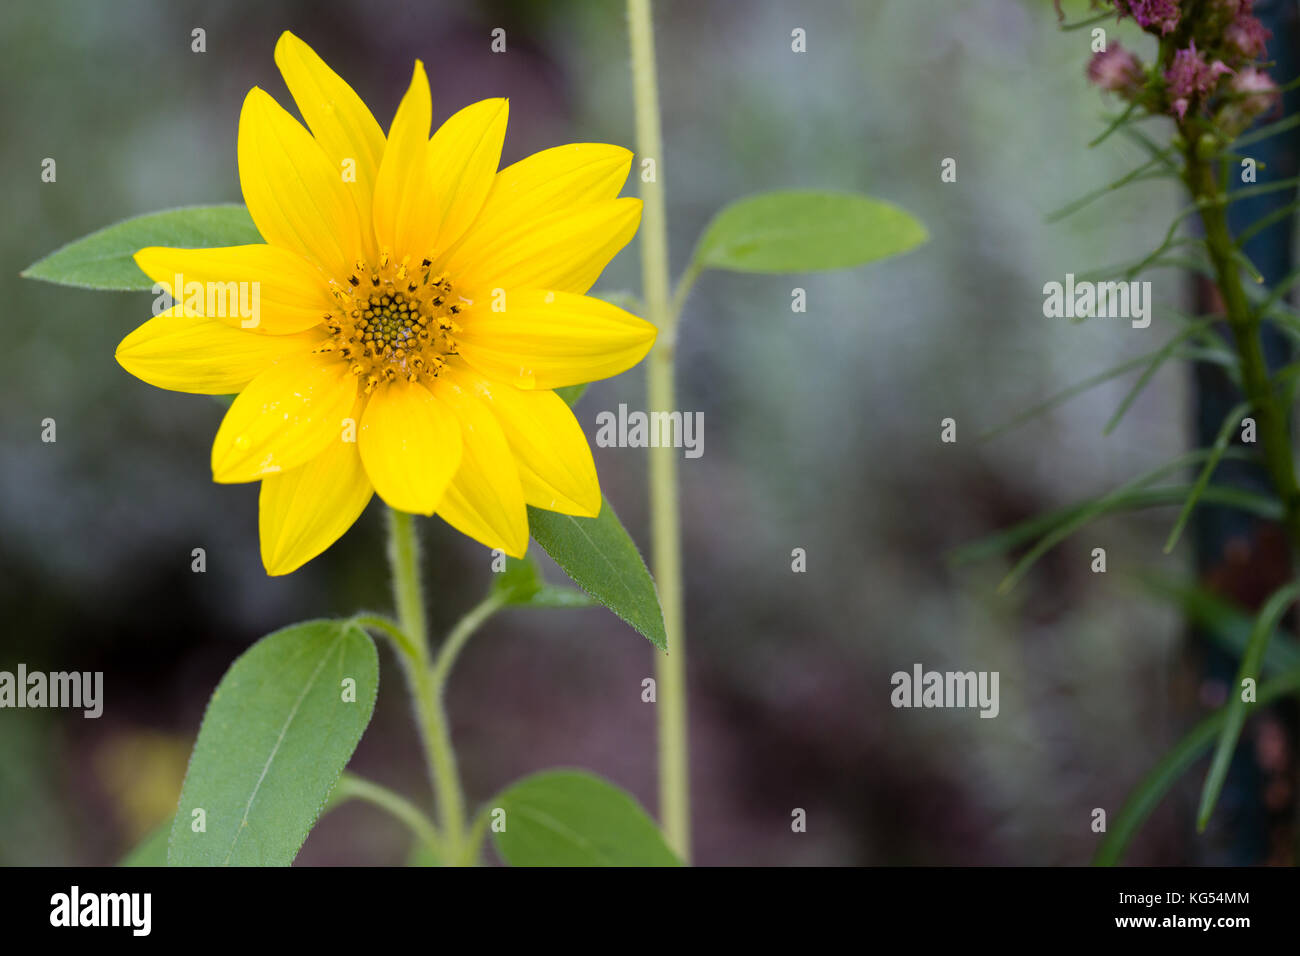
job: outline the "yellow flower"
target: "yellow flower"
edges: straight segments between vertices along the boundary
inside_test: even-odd
[[[160,388],[207,394],[238,394],[218,430],[211,457],[216,482],[260,482],[260,533],[263,562],[271,575],[291,572],[329,547],[356,521],[374,493],[400,511],[440,516],[467,536],[518,557],[530,538],[525,504],[574,515],[598,515],[602,499],[590,450],[572,411],[552,389],[615,375],[640,362],[655,340],[653,325],[586,294],[609,260],[631,239],[640,221],[640,200],[617,197],[630,169],[631,153],[610,144],[573,144],[546,150],[498,171],[509,106],[504,99],[485,100],[458,111],[431,136],[430,88],[420,61],[386,137],[358,95],[301,40],[285,32],[274,50],[277,64],[310,132],[258,87],[246,96],[238,125],[238,166],[245,203],[266,244],[210,249],[145,248],[134,259],[150,278],[171,288],[176,305],[125,337],[116,358],[128,372]]]

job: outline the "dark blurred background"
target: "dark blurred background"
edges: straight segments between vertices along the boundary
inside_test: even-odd
[[[1159,306],[1151,328],[1043,319],[1042,284],[1150,251],[1180,203],[1171,186],[1145,183],[1057,225],[1044,224],[1049,211],[1140,163],[1140,151],[1116,137],[1089,151],[1107,104],[1085,83],[1088,31],[1060,34],[1048,0],[701,3],[667,0],[656,5],[672,259],[678,270],[711,214],[732,198],[781,186],[858,190],[902,204],[929,225],[931,242],[905,258],[849,272],[784,278],[707,274],[690,299],[681,333],[680,406],[705,412],[705,456],[682,463],[690,652],[695,831],[700,864],[1082,864],[1095,848],[1091,808],[1116,813],[1127,791],[1187,725],[1190,690],[1177,613],[1150,602],[1131,582],[1139,569],[1186,572],[1189,553],[1161,554],[1172,512],[1104,521],[1056,550],[1006,599],[993,594],[1006,564],[951,570],[948,550],[1018,519],[1101,491],[1180,452],[1189,433],[1185,373],[1166,367],[1111,437],[1100,433],[1132,379],[1106,385],[989,444],[974,438],[1070,383],[1159,345],[1175,326]],[[503,163],[569,140],[634,144],[623,4],[610,2],[46,2],[0,6],[0,172],[5,182],[0,367],[0,668],[104,670],[106,709],[98,721],[64,711],[0,711],[0,864],[111,863],[172,811],[207,697],[231,661],[256,638],[296,619],[389,606],[378,503],[336,547],[289,578],[267,579],[257,555],[256,487],[212,484],[207,452],[224,408],[210,398],[157,391],[125,374],[112,359],[117,342],[150,314],[148,295],[86,292],[19,280],[19,270],[63,243],[124,217],[176,205],[239,200],[234,133],[242,97],[256,83],[293,108],[271,57],[278,33],[292,28],[354,86],[386,128],[418,56],[430,71],[436,123],[475,98],[504,95],[513,101]],[[475,802],[524,773],[558,764],[592,767],[655,806],[653,709],[639,699],[652,648],[608,612],[594,610],[502,613],[469,646],[452,682],[449,705],[468,795]],[[383,647],[383,692],[352,768],[424,801],[426,784],[399,670]],[[409,846],[402,828],[368,807],[347,807],[327,817],[306,842],[300,864],[400,864]],[[436,520],[422,522],[434,622],[445,629],[489,584],[489,554]],[[891,709],[889,675],[919,662],[933,670],[1000,670],[1001,712]],[[1142,832],[1130,860],[1174,864],[1195,859],[1189,819],[1199,776],[1193,775]],[[645,451],[595,449],[603,486],[636,539],[647,547]],[[590,437],[599,410],[644,403],[641,370],[592,387],[577,409]],[[639,288],[636,244],[615,259],[596,291]],[[1180,277],[1155,274],[1157,302],[1180,303]],[[1109,573],[1089,573],[1091,549],[1107,548]],[[940,420],[957,419],[958,443],[939,443]],[[808,810],[808,833],[790,832],[791,808]],[[507,30],[508,53],[489,52],[492,28]],[[58,183],[40,182],[42,158],[57,159]],[[808,312],[790,313],[794,286],[807,289]],[[808,573],[791,573],[793,547],[807,549]],[[792,28],[807,30],[807,54],[790,52]],[[190,572],[193,547],[207,549],[207,573]],[[940,162],[957,159],[957,182],[940,183]],[[192,28],[206,29],[207,53],[190,52]],[[45,417],[57,420],[57,444],[39,440]],[[1150,56],[1142,37],[1120,29],[1125,41]]]

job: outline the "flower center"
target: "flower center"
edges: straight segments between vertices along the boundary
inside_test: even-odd
[[[416,269],[409,269],[409,255],[396,264],[387,251],[383,251],[376,268],[359,261],[345,286],[331,281],[332,291],[340,309],[325,320],[332,339],[323,348],[340,352],[368,394],[381,385],[402,379],[412,382],[437,376],[448,356],[456,354],[455,334],[460,330],[453,318],[461,311],[459,301],[446,277],[430,273],[431,262],[425,258]]]

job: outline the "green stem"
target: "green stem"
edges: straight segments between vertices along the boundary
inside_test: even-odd
[[[454,751],[451,743],[440,683],[436,682],[429,658],[426,618],[420,582],[419,551],[412,515],[389,509],[389,554],[393,577],[393,589],[401,630],[407,638],[406,642],[394,641],[404,665],[416,707],[417,719],[426,752],[432,786],[437,799],[445,859],[458,862],[466,835],[464,801]]]
[[[663,610],[669,653],[656,657],[656,688],[659,749],[659,807],[666,840],[684,862],[690,861],[689,765],[686,702],[685,639],[677,465],[675,448],[650,448],[650,500],[652,535],[652,564]],[[671,411],[675,405],[675,377],[674,360],[677,313],[670,295],[662,139],[650,0],[627,0],[638,154],[654,161],[654,175],[642,184],[643,213],[640,246],[647,317],[658,329],[657,341],[647,361],[647,400],[650,411]]]
[[[492,808],[488,806],[483,806],[471,824],[469,834],[464,845],[460,865],[474,865],[478,858],[487,834],[487,830],[491,819]]]
[[[1266,469],[1284,510],[1284,526],[1293,549],[1300,545],[1300,488],[1297,484],[1293,460],[1289,418],[1274,389],[1264,356],[1260,336],[1261,317],[1251,306],[1242,284],[1225,210],[1226,198],[1220,191],[1209,163],[1199,158],[1194,145],[1187,150],[1187,185],[1200,204],[1207,247],[1240,363],[1243,390],[1256,418]]]
[[[441,854],[441,844],[435,826],[415,804],[391,790],[371,781],[346,772],[340,778],[332,796],[336,804],[352,799],[365,801],[384,810],[407,826],[415,836],[436,854]]]
[[[463,616],[441,646],[433,667],[433,680],[440,693],[445,687],[452,668],[463,646],[484,621],[504,605],[505,599],[499,594],[491,594]]]
[[[352,623],[362,628],[373,631],[379,631],[399,645],[399,650],[405,654],[415,653],[414,645],[397,623],[386,616],[368,613],[359,613],[351,619]]]
[[[675,323],[676,317],[680,316],[686,300],[702,270],[700,266],[693,262],[684,274],[679,278],[678,283],[673,293],[670,309]]]

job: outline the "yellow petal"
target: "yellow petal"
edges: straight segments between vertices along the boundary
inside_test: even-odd
[[[367,254],[374,256],[371,209],[376,176],[385,146],[385,135],[368,108],[352,88],[340,77],[302,40],[286,30],[277,42],[274,57],[288,88],[309,128],[353,199],[364,235]],[[349,163],[355,178],[343,178]]]
[[[127,336],[118,346],[115,356],[124,369],[144,381],[160,388],[192,393],[224,395],[239,392],[263,371],[285,356],[307,353],[322,341],[323,336],[316,332],[274,336],[235,328],[219,320],[181,315],[179,305],[146,322]]]
[[[428,152],[431,121],[431,103],[428,83],[423,65],[417,59],[411,83],[399,106],[391,127],[377,176],[373,209],[374,231],[380,247],[385,248],[398,260],[408,254],[414,262],[431,253],[439,222],[437,188],[432,179]]]
[[[428,149],[430,169],[429,175],[436,188],[439,223],[435,249],[447,248],[466,231],[479,212],[496,176],[508,118],[508,100],[500,98],[481,101],[462,109],[445,122],[432,137]]]
[[[133,258],[147,276],[168,289],[178,305],[188,305],[195,291],[204,302],[199,313],[244,328],[253,328],[273,334],[301,332],[321,323],[326,315],[336,310],[323,275],[313,263],[288,249],[267,245],[196,249],[150,247],[139,250]],[[256,313],[250,318],[240,313],[244,311]],[[256,308],[243,309],[245,304]]]
[[[567,403],[551,390],[526,391],[501,382],[493,382],[469,370],[450,369],[443,371],[488,405],[502,429],[515,457],[526,503],[543,509],[590,517],[599,515],[602,499],[591,451],[583,431]]]
[[[595,298],[562,292],[505,290],[503,311],[492,312],[493,299],[479,301],[462,313],[462,331],[456,335],[461,357],[481,372],[528,389],[548,389],[587,382],[615,375],[633,366],[647,354],[657,336],[654,326],[630,313]]]
[[[378,494],[392,507],[402,511],[431,515],[438,506],[462,456],[461,430],[454,413],[439,401],[422,385],[400,380],[380,387],[370,398],[361,421],[359,449],[366,471]]]
[[[345,187],[340,174],[312,136],[265,92],[254,86],[245,99],[240,118],[238,141],[238,165],[244,198],[256,227],[269,244],[287,248],[306,256],[332,278],[346,277],[361,250],[361,236],[355,204]]]
[[[632,160],[632,152],[611,144],[570,144],[541,151],[513,164],[497,173],[485,202],[463,240],[477,244],[510,231],[519,224],[616,197],[626,180]]]
[[[480,296],[495,288],[546,289],[585,294],[611,259],[632,239],[640,221],[641,201],[630,197],[590,203],[539,218],[517,222],[503,232],[490,234],[476,229],[473,236],[457,246],[446,259],[445,269],[458,287]]]
[[[282,575],[292,572],[324,551],[344,534],[364,511],[373,494],[373,488],[367,477],[358,452],[354,427],[350,434],[341,434],[318,455],[302,466],[262,479],[259,501],[259,522],[262,560],[269,575]],[[361,417],[361,403],[357,402],[350,417],[355,421]]]
[[[529,530],[526,508],[516,462],[501,427],[486,404],[471,391],[471,383],[456,375],[454,370],[444,368],[432,385],[433,394],[454,410],[461,423],[464,449],[460,466],[437,508],[437,514],[456,529],[490,548],[499,548],[510,556],[523,557],[527,549]]]
[[[300,466],[322,452],[340,434],[357,394],[357,378],[349,372],[347,363],[331,352],[287,357],[260,374],[237,396],[224,418],[215,438],[212,453],[214,480],[224,483],[252,481]]]

